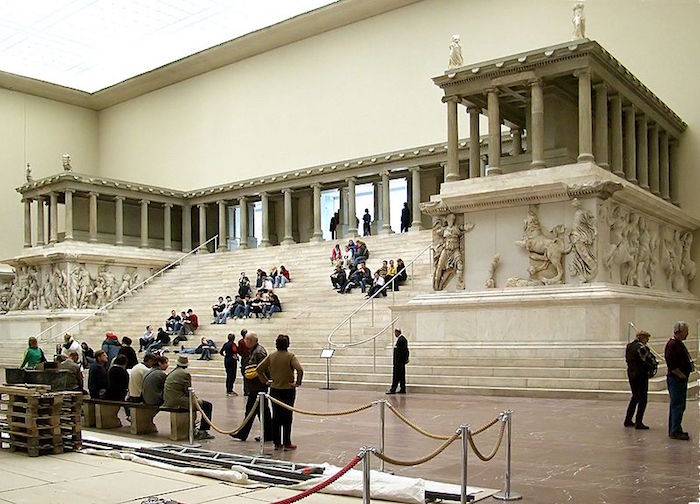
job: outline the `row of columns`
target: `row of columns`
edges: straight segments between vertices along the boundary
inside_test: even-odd
[[[37,218],[38,234],[36,244],[41,246],[46,243],[44,233],[44,205],[48,203],[49,209],[49,232],[48,243],[55,243],[58,238],[58,193],[51,193],[48,198],[41,196],[36,198],[38,207]],[[410,177],[408,181],[411,186],[412,227],[418,231],[421,227],[421,212],[420,167],[416,166],[409,168]],[[383,234],[391,233],[390,220],[389,171],[382,171],[380,184],[382,197],[382,226],[379,232]],[[313,227],[312,242],[323,241],[323,236],[321,225],[321,183],[314,183],[312,187]],[[284,234],[281,244],[294,244],[292,224],[292,202],[293,190],[285,187],[282,191],[284,206]],[[356,212],[356,177],[350,177],[345,181],[348,196],[349,236],[356,236],[358,232],[355,218]],[[97,242],[98,192],[88,192],[88,242]],[[124,245],[124,196],[115,196],[115,245]],[[187,252],[192,251],[191,228],[191,205],[187,204],[182,206],[182,251]],[[149,199],[140,199],[140,247],[149,247]],[[261,247],[270,246],[269,209],[269,194],[264,192],[259,194],[262,207],[262,232]],[[221,199],[218,204],[219,251],[227,250],[227,227],[226,222],[228,202]],[[69,189],[64,192],[65,226],[65,240],[73,240],[73,190]],[[164,203],[163,224],[163,249],[172,250],[172,203]],[[238,248],[246,248],[248,232],[248,197],[243,196],[239,198],[240,210],[240,226],[241,242]],[[24,199],[24,247],[31,247],[32,241],[31,199]],[[196,206],[198,210],[199,244],[207,242],[207,203],[201,203]]]

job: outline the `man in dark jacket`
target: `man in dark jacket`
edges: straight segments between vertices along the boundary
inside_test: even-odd
[[[95,351],[95,361],[90,365],[88,379],[88,388],[91,398],[96,399],[102,398],[104,395],[108,386],[108,372],[106,368],[107,359],[108,359],[106,352],[102,350]]]
[[[684,342],[688,335],[688,323],[681,321],[674,323],[673,335],[666,344],[664,355],[667,367],[667,386],[670,398],[669,407],[669,421],[668,434],[671,439],[684,440],[689,440],[689,434],[682,430],[682,420],[686,405],[688,380],[690,375],[694,371],[694,366]]]
[[[655,359],[647,345],[651,335],[645,331],[641,331],[636,334],[636,339],[627,345],[625,355],[627,366],[627,372],[632,394],[627,410],[624,422],[624,427],[630,427],[635,426],[636,429],[644,430],[649,428],[643,424],[643,418],[647,403],[648,388],[648,384],[650,373],[654,367]],[[636,409],[636,421],[632,420]]]
[[[260,377],[256,374],[248,376],[244,375],[248,386],[248,397],[244,417],[245,419],[251,411],[260,393],[264,393],[268,391],[267,381],[269,377],[266,376]],[[245,345],[249,349],[249,353],[245,369],[249,370],[254,370],[267,356],[267,352],[265,348],[259,344],[257,335],[253,332],[248,332],[245,338]],[[271,414],[269,406],[266,400],[264,411],[264,429],[265,441],[272,441],[272,434]],[[242,441],[246,441],[253,425],[254,417],[237,433],[230,435],[234,438]],[[255,414],[259,417],[259,405]]]
[[[411,221],[410,211],[408,207],[408,203],[405,201],[401,213],[400,223],[401,227],[400,232],[407,232],[411,224],[410,219]]]
[[[396,328],[394,332],[396,339],[396,343],[393,350],[393,374],[391,387],[385,394],[406,394],[406,373],[405,369],[406,365],[409,361],[409,352],[407,340],[402,334],[400,329]]]

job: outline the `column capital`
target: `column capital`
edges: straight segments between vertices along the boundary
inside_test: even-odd
[[[166,202],[163,204],[164,208],[172,208],[174,206],[173,203],[169,202]]]
[[[443,96],[440,100],[444,103],[452,103],[452,102],[456,103],[460,103],[461,101],[461,97],[457,96]]]
[[[411,173],[418,171],[420,171],[421,167],[420,165],[415,165],[417,166],[412,166],[408,167],[408,171]]]
[[[99,196],[99,193],[95,191],[90,191],[89,190],[88,195],[92,197],[92,196],[97,197]]]
[[[592,72],[590,68],[583,68],[574,71],[573,74],[574,77],[586,76],[590,77]]]
[[[631,112],[636,113],[636,108],[634,104],[630,103],[628,104],[623,105],[623,110],[626,114],[627,113]]]
[[[389,175],[389,170],[385,169],[383,171],[382,169],[379,173],[382,178],[390,176]]]
[[[146,199],[141,199],[139,201],[141,205],[148,205],[150,204],[150,200]]]
[[[593,89],[597,91],[602,90],[606,90],[606,92],[609,88],[607,84],[603,81],[600,82],[592,85]]]
[[[238,198],[239,202],[239,204],[243,203],[244,204],[247,200],[248,196],[244,195]]]
[[[74,193],[77,191],[74,189],[68,188],[61,192],[66,193]]]
[[[266,191],[262,191],[258,193],[261,199],[263,198],[267,198],[269,197],[269,193]]]
[[[117,201],[123,201],[127,198],[126,197],[119,195],[115,196],[114,195],[114,200]]]
[[[310,187],[315,188],[321,188],[321,183],[319,182],[315,182],[311,184],[310,183]]]
[[[288,187],[286,187],[281,190],[281,191],[284,195],[285,194],[289,193],[290,195],[294,192],[292,188]]]
[[[527,81],[528,86],[531,87],[541,87],[543,84],[543,79],[538,77],[539,78],[534,78]]]
[[[488,95],[489,94],[494,93],[497,95],[499,91],[497,87],[496,86],[492,86],[494,87],[491,87],[484,89],[483,93]]]
[[[476,105],[472,104],[471,104],[466,107],[468,113],[475,113],[473,112],[479,113],[481,112],[481,108]]]
[[[647,117],[645,113],[640,111],[635,117],[635,120],[638,121],[642,122],[643,121],[648,123],[648,121]]]
[[[351,176],[347,178],[344,180],[348,183],[353,182],[354,184],[357,180],[357,178],[353,176]]]
[[[226,205],[227,203],[227,201],[225,200],[218,200],[217,199],[216,204],[221,206],[222,205]]]
[[[21,201],[23,203],[27,204],[27,203],[31,204],[34,199],[35,198],[28,197],[24,198],[24,196]]]
[[[207,204],[205,203],[198,203],[197,206],[200,209],[206,208]]]
[[[615,100],[616,101],[621,101],[622,99],[622,97],[620,93],[618,92],[614,93],[609,93],[608,95],[608,99],[611,101]]]

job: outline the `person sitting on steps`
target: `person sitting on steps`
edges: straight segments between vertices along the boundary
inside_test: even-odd
[[[226,305],[223,297],[219,295],[217,302],[212,305],[212,313],[213,319],[211,324],[217,324],[217,318],[221,312],[225,311]]]

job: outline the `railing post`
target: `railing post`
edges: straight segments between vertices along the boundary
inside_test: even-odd
[[[460,500],[460,504],[467,504],[468,500],[467,486],[468,476],[468,440],[470,433],[470,425],[461,424],[459,428],[461,439],[461,449],[462,453],[461,462],[461,477]]]
[[[266,393],[259,393],[258,398],[260,399],[259,404],[259,412],[260,434],[260,455],[261,457],[265,455],[264,451],[265,435],[265,426],[264,428],[265,420],[264,422],[265,414],[265,402],[267,395]]]
[[[374,327],[375,325],[375,319],[374,314],[375,316],[374,309],[374,296],[371,300],[371,327]]]
[[[385,412],[386,400],[378,400],[379,410],[380,427],[379,448],[379,453],[384,454],[385,448]],[[384,460],[380,459],[379,466],[379,470],[383,472],[384,470]]]
[[[512,410],[507,410],[502,413],[502,421],[506,422],[506,437],[505,456],[506,460],[505,477],[505,483],[504,490],[493,495],[494,499],[505,501],[513,501],[522,499],[522,495],[517,493],[511,492],[511,434],[512,414]]]
[[[376,373],[376,335],[374,339],[373,337],[373,373]]]
[[[392,279],[391,285],[392,289],[392,305],[396,304],[395,303],[395,280],[393,277]]]
[[[370,504],[370,495],[371,491],[370,487],[371,453],[369,447],[362,447],[363,473],[363,477],[362,481],[363,485],[363,504]]]
[[[349,326],[349,341],[351,344],[352,340],[352,318],[351,316],[348,320]]]
[[[194,422],[193,399],[193,390],[191,386],[188,389],[189,414],[189,427],[188,432],[189,444],[192,445],[194,444]]]
[[[413,290],[414,288],[414,262],[411,263],[411,289]]]

